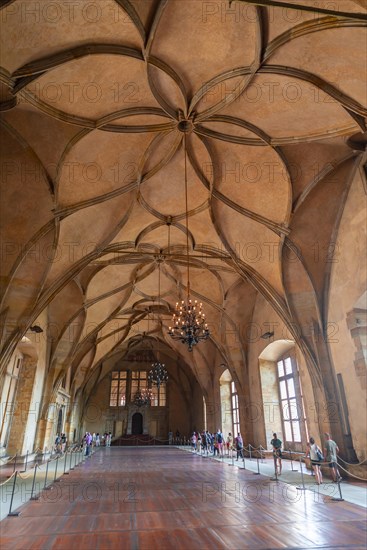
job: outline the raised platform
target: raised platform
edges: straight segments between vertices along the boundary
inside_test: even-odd
[[[112,441],[111,446],[147,446],[168,445],[168,440],[163,440],[152,436],[148,434],[140,434],[136,435],[131,434],[127,434],[116,438]]]

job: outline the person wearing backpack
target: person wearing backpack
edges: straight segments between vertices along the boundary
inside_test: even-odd
[[[224,441],[223,435],[219,428],[218,429],[216,435],[216,441],[218,450],[218,454],[221,454],[223,457],[223,439]]]
[[[236,460],[238,460],[240,455],[243,460],[243,441],[242,437],[240,433],[239,432],[237,436],[235,439],[235,443],[237,454]]]
[[[322,484],[323,480],[322,476],[321,467],[320,466],[324,459],[324,457],[321,450],[315,442],[314,438],[310,437],[307,451],[306,455],[311,459],[312,468],[315,474],[316,481],[318,485]]]

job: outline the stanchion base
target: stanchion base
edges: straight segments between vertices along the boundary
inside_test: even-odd
[[[297,490],[306,491],[307,490],[306,487],[301,487],[297,486],[296,489]]]
[[[39,500],[40,497],[38,496],[34,496],[29,499],[35,501],[38,500]]]
[[[298,472],[298,469],[293,469],[290,471],[294,472]]]
[[[260,473],[259,472],[255,472],[255,473],[252,474],[254,475],[260,475]]]
[[[335,502],[340,501],[344,501],[344,499],[342,498],[335,497],[331,498],[331,501]]]
[[[60,477],[59,479],[56,479],[52,482],[56,483],[54,482],[60,482],[61,481]]]
[[[44,487],[43,490],[52,490],[52,486],[46,486],[48,487]]]
[[[68,472],[64,472],[63,476],[64,475],[69,475],[69,470]]]
[[[271,481],[277,481],[278,483],[279,479],[275,477],[270,478]]]
[[[12,517],[16,517],[20,515],[22,513],[18,512],[10,512],[12,513],[8,513],[8,518],[9,516]]]

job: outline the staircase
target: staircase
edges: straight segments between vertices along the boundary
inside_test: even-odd
[[[135,435],[129,434],[131,435],[122,435],[116,438],[112,441],[111,446],[134,446],[167,445],[169,440],[163,440],[152,436],[148,434],[141,434]]]

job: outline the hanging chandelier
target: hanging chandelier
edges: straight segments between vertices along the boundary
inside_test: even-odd
[[[157,386],[159,394],[159,389],[161,384],[168,381],[168,373],[165,367],[165,363],[160,363],[159,358],[159,339],[158,337],[157,361],[151,364],[152,370],[149,371],[148,376],[148,381]],[[159,256],[156,260],[158,264],[158,305],[160,305],[160,277],[161,273],[160,269],[162,261],[162,257]],[[159,322],[159,316],[158,319]]]
[[[133,403],[138,407],[146,406],[150,405],[152,397],[153,397],[152,392],[150,389],[144,389],[142,390],[138,390],[135,395],[134,398]]]
[[[161,384],[168,381],[168,373],[165,367],[165,364],[163,364],[158,361],[152,364],[153,369],[149,371],[148,376],[148,381],[152,383],[157,386],[159,391]]]
[[[196,300],[193,301],[190,297],[190,278],[189,255],[189,233],[188,210],[187,162],[186,132],[190,131],[190,126],[183,124],[178,128],[184,132],[184,169],[185,191],[186,230],[187,266],[187,299],[176,303],[175,310],[172,320],[172,325],[169,329],[168,333],[174,340],[178,340],[187,345],[189,353],[193,350],[193,346],[197,345],[200,341],[204,341],[208,339],[210,334],[201,303]]]

